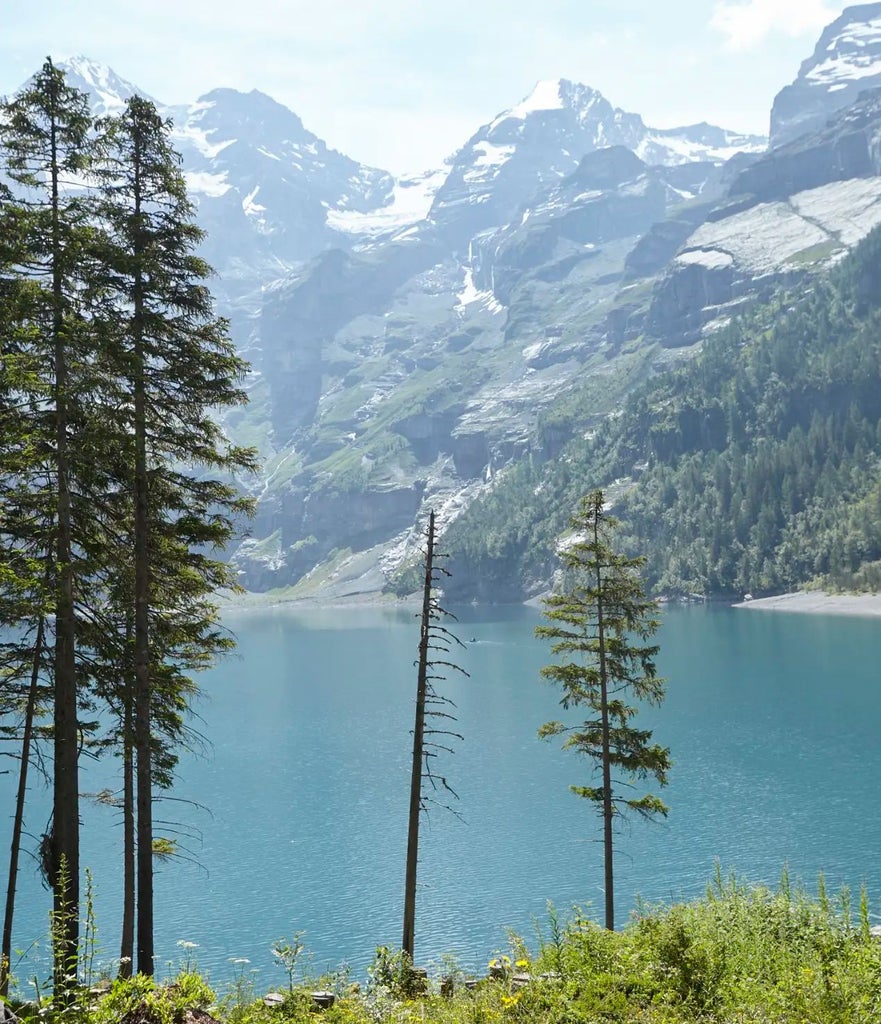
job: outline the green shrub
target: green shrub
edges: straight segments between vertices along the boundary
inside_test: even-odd
[[[117,979],[106,996],[99,1001],[93,1013],[91,1024],[124,1024],[128,1018],[136,1019],[139,1024],[183,1024],[186,1012],[192,1009],[207,1010],[215,1001],[214,993],[203,979],[196,973],[183,972],[167,984],[158,984],[154,978],[139,974],[130,979]]]

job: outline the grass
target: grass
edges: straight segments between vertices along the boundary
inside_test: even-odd
[[[830,899],[821,878],[816,898],[791,885],[785,872],[778,889],[747,885],[718,873],[703,899],[671,906],[639,906],[624,931],[609,933],[577,910],[564,922],[551,907],[547,923],[537,928],[534,952],[516,935],[511,941],[511,955],[491,960],[486,976],[470,980],[452,963],[426,982],[416,976],[403,955],[379,948],[366,987],[353,983],[346,968],[322,977],[293,979],[281,1005],[269,1008],[243,972],[220,1001],[194,974],[187,973],[160,987],[144,979],[115,983],[111,991],[74,1019],[68,1011],[19,1007],[24,1022],[77,1020],[85,1024],[182,1024],[187,1006],[205,1010],[228,1024],[309,1024],[319,1019],[328,1024],[498,1024],[509,1022],[543,1022],[547,1024],[798,1024],[869,1024],[881,1020],[881,940],[871,936],[865,893],[854,913],[847,890]],[[332,991],[336,998],[332,1008],[319,1012],[310,993],[318,989]]]
[[[831,239],[814,245],[793,254],[787,261],[787,265],[800,269],[814,267],[818,264],[826,263],[834,254],[844,252],[844,245]]]

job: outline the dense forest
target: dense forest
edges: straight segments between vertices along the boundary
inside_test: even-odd
[[[648,555],[647,576],[656,594],[732,595],[775,592],[819,582],[827,586],[861,589],[878,586],[881,568],[881,483],[877,472],[881,452],[881,234],[877,230],[824,278],[809,278],[707,337],[695,358],[650,380],[631,395],[620,414],[605,419],[593,430],[589,412],[577,391],[563,397],[553,415],[568,420],[577,438],[554,461],[519,463],[448,531],[445,541],[457,564],[468,565],[467,579],[481,579],[485,597],[516,598],[550,575],[554,561],[554,545],[579,497],[592,486],[604,486],[624,527],[625,547]]]

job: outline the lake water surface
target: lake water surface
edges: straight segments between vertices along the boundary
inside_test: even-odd
[[[186,823],[199,837],[183,841],[192,860],[161,864],[156,879],[157,951],[163,966],[185,958],[179,942],[196,942],[195,958],[217,984],[229,979],[246,957],[262,988],[284,982],[269,953],[272,941],[302,929],[318,970],[346,960],[361,974],[378,944],[400,944],[417,624],[412,612],[362,609],[300,612],[281,610],[229,614],[228,623],[239,637],[238,653],[203,677],[198,727],[212,744],[206,754],[184,756],[174,796],[203,806],[163,801],[156,818]],[[664,614],[659,669],[668,679],[667,703],[639,718],[671,752],[675,765],[663,796],[672,809],[667,822],[625,824],[617,842],[616,891],[622,923],[638,894],[648,901],[669,901],[701,895],[717,861],[751,880],[775,883],[784,864],[811,887],[822,870],[830,887],[868,885],[873,914],[881,916],[881,685],[881,625],[871,620],[696,607],[671,609]],[[441,767],[458,793],[461,819],[437,809],[422,833],[416,958],[428,964],[446,952],[475,967],[506,946],[509,927],[531,939],[550,899],[563,911],[576,903],[602,910],[600,824],[590,805],[569,793],[568,785],[589,780],[590,763],[535,737],[541,722],[562,716],[556,691],[539,681],[539,667],[551,660],[547,644],[532,638],[539,615],[531,609],[460,609],[458,634],[469,642],[458,660],[471,678],[450,677],[443,690],[456,701],[463,741]],[[100,958],[111,960],[118,946],[121,831],[111,810],[84,804],[84,862],[94,873]],[[24,860],[15,945],[44,939],[49,901],[30,860]],[[110,758],[84,772],[84,791],[114,785],[119,763]],[[44,830],[48,793],[35,783],[27,818],[32,834]],[[12,814],[12,780],[0,777],[0,805]]]

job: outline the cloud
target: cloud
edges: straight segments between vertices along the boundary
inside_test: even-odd
[[[746,50],[762,43],[769,35],[782,34],[795,38],[806,35],[817,34],[840,14],[845,4],[830,0],[727,0],[718,0],[709,25],[725,37],[727,46],[735,50]]]

